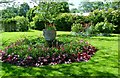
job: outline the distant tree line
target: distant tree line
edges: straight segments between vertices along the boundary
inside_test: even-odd
[[[102,9],[107,10],[110,8],[113,8],[115,10],[120,9],[120,1],[116,2],[80,2],[78,9],[76,8],[71,9],[71,12],[75,13],[84,12],[82,13],[88,12],[92,12],[97,9],[102,10]],[[74,5],[73,4],[73,6],[74,6]]]

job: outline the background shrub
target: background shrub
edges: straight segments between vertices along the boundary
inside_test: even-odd
[[[104,13],[106,12],[103,10],[100,11],[98,10],[99,9],[95,10],[92,12],[91,12],[89,16],[88,16],[91,21],[93,25],[95,25],[99,22],[103,22],[105,18],[104,16],[106,15]]]
[[[112,33],[114,29],[115,25],[113,25],[113,24],[106,21],[105,22],[101,22],[96,24],[95,27],[95,29],[97,33]]]
[[[7,32],[17,31],[16,30],[16,20],[15,20],[12,18],[7,18],[9,19],[4,19],[1,21],[3,30]]]
[[[76,33],[81,32],[83,31],[83,29],[82,24],[78,23],[73,23],[71,30],[74,32],[78,32]]]
[[[63,14],[59,14],[56,18],[55,21],[56,29],[62,31],[60,30],[65,31],[71,31],[71,25],[72,25],[74,21],[73,20],[73,15],[65,13],[61,13]]]
[[[92,12],[91,12],[89,16],[88,16],[90,21],[91,21],[93,25],[95,25],[99,22],[104,22],[104,21],[106,18],[108,22],[113,24],[117,26],[116,27],[114,31],[112,32],[115,33],[120,33],[120,22],[119,24],[120,20],[120,10],[116,10],[109,8],[107,11],[103,10],[95,10]]]
[[[45,23],[44,17],[40,14],[36,14],[34,18],[33,16],[33,20],[30,24],[31,28],[33,29],[33,28],[37,30],[43,30],[45,28],[44,21]]]
[[[17,23],[16,22],[17,29],[15,30],[20,31],[27,31],[29,28],[29,23],[28,19],[23,16],[17,16],[13,19],[15,19]]]
[[[106,13],[106,17],[108,21],[109,22],[115,25],[116,25],[116,27],[114,31],[114,33],[120,33],[120,10],[110,10]]]
[[[85,22],[89,22],[89,21],[88,17],[87,17],[80,15],[76,15],[68,13],[62,13],[60,14],[56,17],[55,22],[57,30],[64,31],[71,31],[71,26],[72,28],[73,23],[77,23],[84,24]]]
[[[26,17],[21,16],[17,16],[14,18],[10,18],[4,19],[1,21],[2,25],[2,29],[3,27],[4,31],[9,32],[22,31],[27,31],[29,28],[29,24],[28,19],[24,18]]]

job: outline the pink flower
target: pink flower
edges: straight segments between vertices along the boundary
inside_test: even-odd
[[[33,49],[30,47],[27,49],[30,51]]]
[[[84,41],[85,40],[80,40],[80,43],[83,43]]]
[[[32,59],[32,57],[30,56],[28,56],[27,59]]]
[[[84,43],[88,45],[89,43],[90,42],[86,42]]]

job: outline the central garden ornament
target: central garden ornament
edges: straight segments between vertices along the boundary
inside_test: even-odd
[[[43,29],[43,35],[46,41],[51,41],[55,40],[56,34],[56,29],[54,24],[52,23],[47,22],[46,24],[45,22],[45,29]]]
[[[56,34],[56,30],[49,30],[43,29],[43,34],[46,41],[51,41],[55,40]]]
[[[56,35],[56,29],[54,24],[49,22],[48,22],[46,23],[45,24],[45,29],[43,29],[43,35],[46,41],[47,45],[47,46],[52,47],[52,42],[55,41]]]
[[[48,1],[48,2],[46,2],[45,4],[42,5],[45,5],[45,7],[42,7],[42,9],[44,12],[41,12],[41,19],[44,20],[45,29],[43,29],[43,35],[45,39],[47,44],[47,46],[51,47],[53,41],[55,41],[55,38],[56,38],[56,28],[54,23],[54,18],[57,16],[57,13],[56,12],[54,12],[54,15],[53,12],[50,11],[51,8],[55,7]],[[53,10],[55,11],[54,9]],[[45,4],[46,4],[46,5]]]

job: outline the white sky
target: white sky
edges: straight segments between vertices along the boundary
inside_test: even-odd
[[[86,1],[87,2],[87,1],[94,1],[95,2],[95,1],[104,1],[104,0],[68,0],[68,3],[73,3],[74,4],[74,6],[69,6],[71,10],[71,8],[78,8],[78,7],[81,1]],[[36,5],[35,3],[30,3],[32,0],[13,0],[18,3],[19,2],[19,4],[22,4],[23,2],[27,2],[29,4],[30,7],[33,7],[34,5]],[[0,6],[0,11],[2,8],[5,8]],[[120,0],[113,0],[113,1],[120,1]],[[112,0],[106,0],[106,1],[112,1]],[[43,2],[44,0],[42,0]],[[1,1],[1,0],[0,0]],[[39,0],[38,0],[39,1]],[[46,0],[45,0],[46,1]]]
[[[69,0],[69,3],[73,3],[75,5],[73,6],[68,6],[71,8],[69,9],[74,8],[78,8],[78,7],[80,3],[81,2],[85,1],[83,2],[87,1],[85,2],[91,1],[89,2],[101,1],[105,1],[103,0]]]

